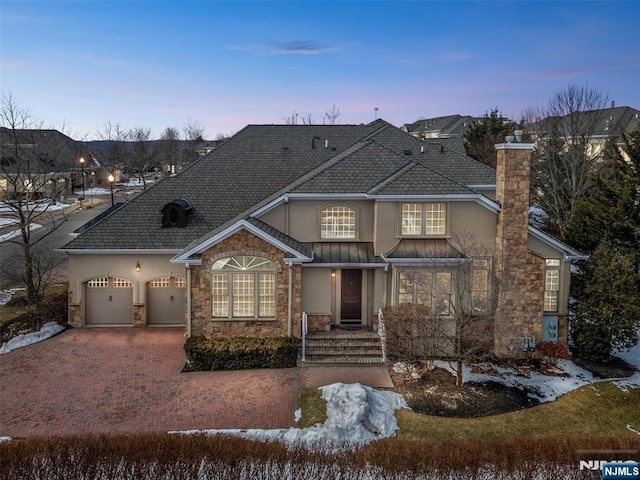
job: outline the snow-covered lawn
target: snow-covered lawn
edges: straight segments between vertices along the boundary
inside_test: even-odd
[[[64,330],[64,328],[56,322],[49,322],[43,325],[39,332],[34,332],[26,334],[20,334],[8,341],[2,344],[0,348],[0,354],[5,354],[10,352],[13,350],[48,339]]]
[[[14,238],[20,235],[21,235],[21,230],[17,229],[8,232],[2,235],[0,235],[0,243],[1,243]],[[33,231],[38,229],[42,227],[42,225],[34,223],[32,223],[28,226],[30,227],[30,231]]]
[[[404,398],[395,392],[381,391],[359,384],[350,384],[336,383],[322,387],[322,398],[327,402],[326,411],[327,417],[325,423],[302,429],[295,428],[266,430],[258,429],[241,430],[237,429],[205,430],[175,431],[168,433],[217,435],[225,434],[263,441],[281,441],[289,445],[304,444],[311,447],[326,448],[331,445],[337,449],[361,446],[376,440],[394,436],[397,429],[395,410],[402,408],[408,408]],[[299,418],[300,412],[296,412],[296,418]]]
[[[98,187],[92,187],[94,188],[84,190],[84,195],[82,190],[76,191],[74,191],[74,195],[83,196],[86,198],[92,196],[110,195],[111,191],[112,190],[104,188]],[[115,189],[114,192],[116,191]]]

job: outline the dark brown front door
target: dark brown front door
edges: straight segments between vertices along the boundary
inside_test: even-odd
[[[341,273],[342,278],[341,283],[341,294],[342,298],[341,305],[341,320],[349,322],[361,322],[361,306],[362,300],[361,296],[362,284],[362,270],[359,269],[355,270],[342,270]]]

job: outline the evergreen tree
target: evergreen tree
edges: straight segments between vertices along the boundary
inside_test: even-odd
[[[505,143],[505,136],[512,135],[516,126],[514,122],[503,116],[497,107],[489,112],[485,113],[483,120],[475,123],[472,126],[464,135],[465,143],[465,148],[467,155],[495,169],[496,168],[497,154],[495,149],[495,145],[501,143]]]
[[[605,162],[601,169],[592,174],[593,184],[586,196],[577,203],[574,217],[567,227],[567,238],[578,248],[591,255],[588,261],[580,262],[578,275],[573,284],[573,338],[582,356],[598,361],[608,361],[613,348],[629,348],[638,342],[637,332],[640,327],[640,125],[629,136],[623,135],[626,158],[613,142],[609,143],[604,153]]]

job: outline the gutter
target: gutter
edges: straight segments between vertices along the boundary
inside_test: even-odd
[[[192,271],[188,262],[185,265],[187,273],[187,330],[186,334],[187,338],[191,338],[192,334],[192,328],[191,305],[192,298],[191,289],[191,275]]]

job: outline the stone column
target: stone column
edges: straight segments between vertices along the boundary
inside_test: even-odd
[[[497,145],[496,198],[501,207],[497,220],[496,251],[496,302],[494,341],[494,353],[499,357],[520,356],[524,353],[518,340],[524,337],[533,337],[537,343],[541,340],[542,322],[544,310],[543,300],[544,292],[544,260],[528,251],[528,219],[532,144],[507,143]]]

